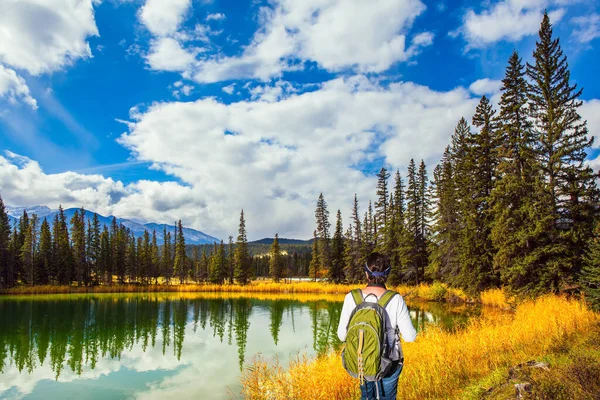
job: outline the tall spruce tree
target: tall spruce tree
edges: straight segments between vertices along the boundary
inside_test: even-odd
[[[40,284],[47,284],[49,281],[49,273],[51,265],[53,261],[52,246],[52,240],[50,227],[45,217],[41,224],[40,233],[40,239],[35,281]]]
[[[85,218],[85,212],[82,208],[81,210],[76,210],[70,221],[71,227],[71,234],[72,246],[74,261],[74,274],[73,278],[77,280],[80,286],[83,285],[86,266],[86,249]]]
[[[235,258],[234,247],[233,236],[230,235],[228,239],[229,239],[228,244],[228,258],[227,262],[228,268],[228,272],[227,272],[229,284],[233,284],[234,282],[235,264]]]
[[[387,181],[390,176],[385,167],[382,167],[377,176],[378,179],[376,192],[377,198],[375,205],[374,228],[373,226],[375,247],[378,252],[387,253],[386,243],[385,239],[387,233],[386,226],[388,222],[389,201],[388,197],[389,193],[388,188]],[[391,255],[387,254],[385,255],[389,256]]]
[[[171,236],[169,231],[168,233],[165,225],[163,231],[163,244],[161,258],[161,272],[166,284],[169,285],[172,274],[171,251]]]
[[[318,238],[316,230],[313,233],[313,239],[311,255],[311,260],[309,266],[309,277],[316,281],[320,276],[320,266],[318,246]]]
[[[9,270],[13,268],[9,264],[9,250],[11,229],[8,217],[2,197],[0,195],[0,288],[8,287],[8,278]]]
[[[399,249],[401,262],[406,268],[405,276],[417,285],[421,282],[420,247],[420,226],[421,220],[420,216],[421,208],[420,204],[421,198],[419,191],[419,183],[414,159],[411,159],[408,167],[408,183],[406,195],[407,205],[405,214],[406,222],[406,228],[403,236],[400,241],[401,244]]]
[[[585,294],[586,301],[591,305],[593,309],[600,311],[600,222],[597,222],[594,233],[594,235],[591,239],[584,260],[584,265],[580,279],[580,283]]]
[[[240,221],[238,235],[236,243],[235,256],[235,278],[237,282],[243,285],[247,284],[250,280],[252,275],[251,266],[251,260],[248,248],[247,235],[243,208],[240,215]]]
[[[402,280],[403,274],[404,273],[399,249],[401,244],[400,242],[404,235],[405,226],[404,225],[405,210],[404,191],[404,186],[400,172],[397,169],[395,176],[395,182],[393,196],[392,218],[391,220],[390,229],[388,230],[390,254],[390,260],[391,270],[389,278],[390,284],[395,285],[399,284]]]
[[[329,271],[329,280],[335,283],[340,283],[344,277],[344,258],[345,246],[344,241],[342,220],[341,211],[338,209],[336,216],[336,226],[332,244],[332,260],[331,267]]]
[[[549,239],[542,247],[544,270],[538,282],[540,288],[550,287],[554,290],[559,290],[572,284],[581,268],[585,249],[592,234],[598,196],[594,174],[590,167],[585,164],[586,149],[592,145],[593,139],[588,133],[586,122],[582,120],[578,110],[582,103],[579,99],[583,90],[575,84],[571,85],[567,60],[561,48],[558,38],[553,38],[553,30],[548,16],[545,12],[539,32],[539,38],[533,56],[534,60],[532,64],[527,63],[527,73],[531,82],[528,89],[530,110],[534,121],[534,131],[537,141],[536,152],[543,183],[548,197],[543,203],[549,203],[550,209],[540,209],[538,219],[545,221]]]
[[[283,258],[280,247],[279,242],[278,234],[276,233],[272,244],[270,250],[270,258],[269,262],[270,266],[270,274],[274,281],[277,282],[282,278],[283,270]]]
[[[331,225],[329,221],[329,212],[327,209],[327,204],[322,193],[320,193],[315,211],[315,215],[317,227],[318,243],[318,260],[320,264],[320,268],[328,273],[331,268],[331,260],[330,239],[329,230]]]
[[[453,167],[450,149],[448,146],[443,155],[441,162],[436,168],[434,175],[435,199],[436,204],[434,216],[431,264],[434,278],[452,284],[456,284],[455,277],[459,275],[460,271],[459,248],[459,237],[460,231],[459,227],[457,201],[457,193],[454,180]]]
[[[494,257],[494,269],[499,272],[501,282],[508,287],[517,290],[524,287],[525,280],[533,279],[533,273],[543,267],[535,261],[535,243],[543,242],[547,236],[535,214],[537,200],[541,187],[537,178],[537,167],[534,152],[534,140],[528,106],[527,82],[525,78],[525,68],[517,52],[513,52],[509,60],[503,81],[498,120],[498,155],[497,180],[491,193],[490,202],[493,217],[491,235],[492,242],[496,250]]]
[[[184,283],[188,275],[187,266],[188,266],[186,258],[185,241],[182,224],[181,220],[179,220],[177,226],[177,239],[175,251],[174,274],[176,276],[179,278],[180,284]]]
[[[467,184],[458,190],[465,190],[465,194],[461,200],[463,224],[461,232],[462,250],[460,263],[463,267],[463,276],[466,290],[479,291],[495,286],[499,284],[499,274],[493,269],[493,259],[495,252],[491,235],[493,216],[491,208],[491,193],[496,180],[498,157],[497,123],[494,116],[496,112],[492,107],[487,97],[483,95],[473,117],[473,125],[480,130],[470,134],[467,138],[468,147],[466,165],[470,170],[470,177],[462,182]]]

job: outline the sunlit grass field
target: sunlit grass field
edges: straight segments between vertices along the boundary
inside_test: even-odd
[[[584,302],[557,296],[550,295],[534,300],[526,301],[518,305],[514,313],[485,313],[452,333],[432,326],[419,335],[416,342],[403,344],[406,363],[399,382],[398,399],[431,399],[480,398],[480,394],[488,390],[482,382],[500,380],[512,366],[543,358],[569,348],[583,336],[597,332],[600,321],[600,316],[586,308]],[[357,380],[351,378],[342,367],[339,352],[332,352],[315,360],[301,357],[285,367],[258,359],[245,371],[242,380],[244,397],[250,399],[356,399],[360,397]],[[497,293],[488,293],[485,301],[498,302],[501,296]],[[566,397],[538,397],[543,398],[570,398]]]
[[[140,292],[203,292],[242,293],[251,294],[258,293],[289,294],[321,294],[344,295],[354,288],[364,287],[364,284],[335,284],[323,282],[304,281],[298,282],[274,282],[270,280],[254,281],[247,285],[229,284],[174,284],[170,285],[160,284],[141,285],[136,284],[86,286],[65,286],[51,285],[29,286],[19,286],[1,291],[0,293],[17,295],[22,294],[57,294],[80,293],[117,293]],[[473,300],[460,289],[450,288],[446,285],[438,283],[430,285],[424,284],[417,286],[406,286],[390,287],[390,289],[396,290],[406,298],[427,301],[440,301],[461,302]]]

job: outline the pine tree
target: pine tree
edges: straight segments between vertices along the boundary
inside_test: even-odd
[[[316,229],[313,234],[313,241],[312,246],[311,259],[309,267],[309,277],[315,281],[319,278],[320,274],[320,267],[319,269],[320,264],[319,260],[318,243],[318,239]]]
[[[360,263],[360,249],[357,242],[353,236],[353,226],[351,224],[346,231],[345,235],[344,258],[344,272],[346,279],[349,283],[355,283],[359,281],[361,272]]]
[[[62,206],[59,206],[59,212],[55,221],[56,261],[57,277],[59,284],[65,285],[69,285],[71,282],[73,274],[73,254],[70,246],[69,235],[66,219]]]
[[[37,259],[35,278],[35,282],[39,284],[47,284],[51,263],[52,265],[52,240],[50,227],[45,217],[41,224],[39,248]]]
[[[9,250],[11,229],[7,213],[1,195],[0,198],[0,289],[9,286],[8,279],[9,271],[13,269],[9,264]]]
[[[393,285],[397,285],[402,281],[403,273],[404,273],[399,250],[401,244],[400,242],[404,235],[405,226],[404,225],[405,210],[404,199],[404,185],[399,170],[397,170],[395,176],[395,183],[393,197],[392,217],[389,231],[388,232],[388,245],[389,249],[391,270],[389,278],[389,283]]]
[[[572,284],[581,267],[585,248],[592,234],[598,196],[594,174],[590,167],[585,165],[586,149],[592,145],[594,139],[589,136],[586,124],[577,111],[582,104],[579,99],[583,89],[578,89],[576,84],[571,85],[567,60],[563,53],[558,38],[554,39],[552,25],[546,12],[539,31],[539,38],[533,56],[534,60],[533,64],[527,64],[527,73],[531,82],[528,89],[529,104],[534,122],[534,131],[537,141],[536,151],[545,191],[548,193],[550,210],[539,210],[539,219],[548,222],[546,227],[550,240],[544,245],[545,271],[538,282],[540,289],[550,287],[555,291]],[[563,230],[559,229],[563,223],[568,226]]]
[[[594,235],[590,241],[587,252],[584,258],[584,265],[579,283],[581,284],[586,297],[586,301],[591,305],[594,310],[600,311],[600,221],[596,225]]]
[[[90,274],[96,275],[95,276],[96,283],[98,283],[98,260],[100,253],[100,224],[98,214],[94,213],[91,224],[91,231],[89,235],[88,246],[88,261],[90,265]]]
[[[386,231],[386,225],[388,221],[388,210],[389,206],[388,199],[389,191],[388,193],[387,181],[390,175],[383,166],[377,176],[378,178],[376,194],[377,196],[377,200],[375,204],[374,227],[373,225],[374,237],[374,242],[376,250],[382,253],[386,253],[385,241]],[[385,255],[389,257],[389,253]]]
[[[71,233],[72,247],[74,259],[74,274],[73,278],[77,280],[80,286],[83,285],[86,266],[86,246],[85,237],[86,239],[85,230],[85,212],[82,208],[80,211],[76,210],[70,222],[71,226]]]
[[[420,165],[417,175],[418,191],[418,208],[418,235],[417,239],[418,251],[418,262],[420,271],[419,274],[423,279],[425,276],[425,268],[428,264],[429,260],[429,247],[428,242],[430,235],[430,227],[429,223],[430,219],[430,192],[428,188],[428,176],[425,163],[422,159]]]
[[[466,280],[467,288],[473,291],[480,291],[499,284],[499,275],[493,268],[493,259],[495,252],[491,236],[493,217],[490,204],[492,189],[496,181],[496,168],[498,161],[497,123],[494,117],[495,113],[488,99],[483,95],[473,117],[473,125],[478,128],[480,132],[470,134],[467,138],[469,146],[467,153],[467,164],[470,170],[470,179],[462,182],[468,184],[459,190],[466,190],[461,202],[462,208],[463,226],[461,232],[462,247],[461,263]]]
[[[228,276],[229,284],[233,284],[234,282],[235,262],[234,245],[233,240],[233,236],[229,236],[228,247]]]
[[[336,226],[332,244],[332,263],[329,272],[329,280],[335,283],[340,283],[344,277],[344,258],[345,246],[344,241],[342,220],[341,211],[338,209],[336,216]]]
[[[153,283],[158,284],[158,279],[160,275],[160,267],[161,261],[157,239],[156,231],[153,229],[151,246],[150,253],[151,277],[155,278]]]
[[[200,272],[199,277],[200,281],[206,281],[208,278],[209,265],[209,261],[206,252],[206,247],[204,247],[200,263]]]
[[[128,237],[127,260],[127,272],[129,283],[137,282],[138,275],[137,273],[139,261],[138,263],[138,250],[136,244],[137,240],[133,234]]]
[[[498,178],[491,193],[490,201],[493,217],[491,235],[492,242],[496,250],[494,257],[494,269],[499,272],[502,283],[514,289],[522,287],[525,279],[533,278],[532,273],[542,267],[535,261],[533,244],[545,241],[546,233],[538,228],[542,226],[534,216],[536,198],[541,192],[536,175],[537,168],[534,153],[534,140],[531,120],[529,116],[527,92],[528,88],[523,64],[517,53],[513,52],[510,58],[503,81],[498,120],[498,163],[497,170]]]
[[[110,239],[110,235],[108,229],[106,225],[104,225],[102,232],[100,235],[100,253],[98,261],[98,268],[100,277],[100,281],[107,285],[108,282],[108,274],[111,269],[111,265],[112,261],[111,258]]]
[[[161,264],[161,271],[166,284],[169,285],[172,273],[171,270],[172,266],[171,261],[171,239],[170,232],[167,232],[166,225],[163,229],[163,236],[164,242],[162,250],[161,259],[162,259]]]
[[[331,225],[329,221],[329,212],[327,209],[327,204],[322,193],[320,193],[317,203],[315,214],[317,227],[318,243],[318,260],[320,264],[320,268],[328,273],[331,267],[331,254],[329,240],[330,239],[329,230]]]
[[[278,234],[276,232],[270,251],[270,274],[275,282],[279,282],[283,274],[283,259],[280,247],[279,242]]]
[[[441,162],[436,168],[434,175],[435,198],[436,202],[433,229],[433,239],[431,261],[434,278],[453,284],[457,284],[455,278],[461,272],[459,256],[459,241],[460,227],[458,219],[457,194],[454,179],[453,167],[451,156],[450,148],[447,147],[442,158]]]
[[[419,183],[415,164],[413,159],[411,159],[408,168],[408,183],[406,195],[407,205],[405,216],[406,220],[406,228],[400,241],[401,245],[399,250],[401,263],[406,267],[406,276],[412,280],[418,285],[421,281],[420,250],[420,233],[421,221],[420,214],[421,208],[420,204],[421,198],[419,194]]]
[[[177,227],[177,238],[175,254],[174,271],[175,276],[179,277],[180,284],[183,284],[188,275],[187,269],[187,265],[185,247],[185,239],[183,233],[183,229],[181,220],[179,220]]]
[[[23,242],[20,249],[20,254],[22,273],[22,278],[23,282],[34,286],[34,267],[35,263],[34,256],[35,252],[34,237],[37,234],[32,223],[28,223],[27,227],[22,225],[22,229],[25,229],[25,233],[23,236]],[[34,213],[32,220],[35,215]]]
[[[235,256],[235,278],[237,282],[243,285],[247,284],[251,277],[251,261],[248,249],[244,213],[242,209],[240,216],[239,232],[236,243]]]

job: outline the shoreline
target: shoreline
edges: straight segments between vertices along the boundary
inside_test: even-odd
[[[4,296],[26,295],[30,296],[58,294],[114,294],[137,293],[208,293],[257,294],[285,295],[289,296],[306,294],[319,295],[345,295],[352,289],[364,287],[364,284],[337,284],[309,281],[293,282],[254,281],[247,285],[229,284],[201,284],[189,283],[172,285],[158,284],[133,284],[89,286],[46,285],[34,286],[19,286],[7,289],[0,289],[0,298]],[[502,289],[492,289],[482,293],[478,297],[469,296],[461,290],[437,282],[432,284],[422,284],[418,286],[390,286],[388,289],[398,291],[407,301],[431,302],[457,304],[478,304],[508,309],[512,308],[511,301]]]

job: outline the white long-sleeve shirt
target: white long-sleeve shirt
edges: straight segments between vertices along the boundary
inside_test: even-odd
[[[395,329],[397,326],[403,340],[407,342],[413,342],[416,338],[417,333],[412,323],[407,306],[401,295],[395,295],[389,302],[385,308],[389,317],[390,326]],[[346,330],[352,312],[356,306],[355,302],[351,293],[348,293],[345,297],[342,309],[337,333],[339,338],[342,342],[346,340]],[[376,303],[378,299],[373,295],[368,295],[365,300]],[[396,342],[396,345],[401,355],[401,350],[400,343]]]

